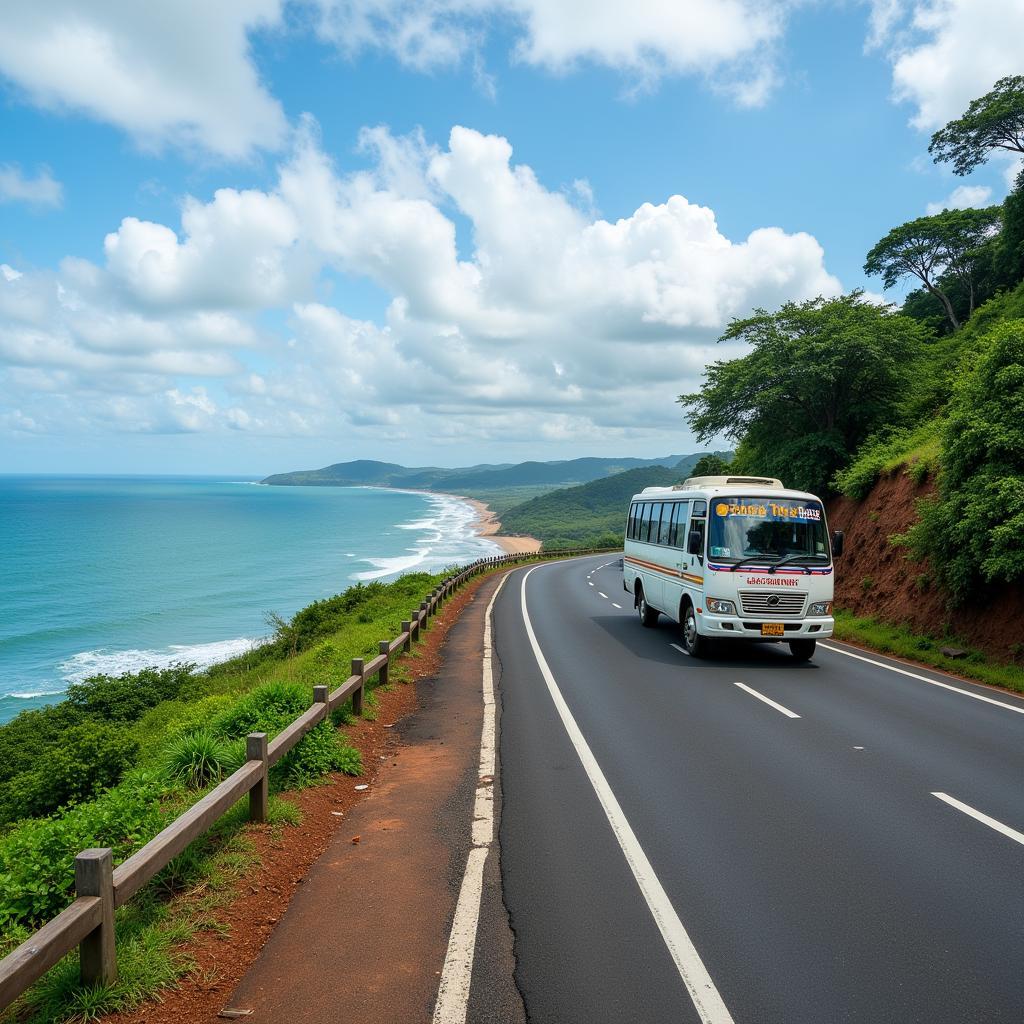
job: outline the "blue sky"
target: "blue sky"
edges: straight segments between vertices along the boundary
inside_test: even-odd
[[[706,361],[724,354],[714,341],[729,319],[760,306],[879,284],[862,277],[863,255],[889,228],[938,204],[996,202],[1005,195],[1011,167],[996,162],[961,180],[927,159],[929,133],[1018,66],[1024,14],[1016,0],[925,0],[921,3],[768,3],[642,0],[629,6],[576,0],[383,0],[334,6],[333,0],[226,0],[213,14],[199,3],[135,6],[53,1],[14,15],[0,67],[0,471],[262,473],[359,457],[446,465],[597,454],[650,455],[696,448],[673,398],[697,386]]]

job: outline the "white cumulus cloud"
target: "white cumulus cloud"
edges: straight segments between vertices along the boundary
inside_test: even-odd
[[[267,191],[225,189],[184,202],[180,225],[159,224],[128,216],[105,239],[103,264],[67,257],[55,271],[3,272],[0,287],[0,403],[46,425],[75,422],[79,430],[197,431],[372,438],[375,444],[408,443],[410,438],[457,446],[469,434],[483,441],[592,442],[603,436],[608,446],[683,430],[674,396],[696,386],[707,362],[731,353],[714,342],[729,320],[754,308],[841,291],[818,242],[808,234],[764,225],[735,240],[722,233],[712,209],[682,195],[660,198],[614,220],[597,215],[591,190],[551,188],[526,164],[516,163],[509,140],[456,125],[444,146],[375,128],[362,132],[363,147],[376,157],[372,169],[346,173],[326,154],[308,123],[280,168],[277,184]],[[336,279],[372,279],[387,295],[378,317],[355,317],[330,296]],[[29,373],[39,406],[22,400]]]
[[[178,0],[174,3],[141,3],[131,0],[36,0],[5,5],[0,43],[0,72],[34,104],[48,109],[77,111],[116,125],[148,147],[169,141],[199,148],[229,158],[247,157],[255,147],[277,147],[284,137],[285,119],[279,102],[269,94],[250,57],[249,33],[280,25],[282,0]]]
[[[931,132],[963,113],[970,101],[988,92],[1000,77],[1022,73],[1022,40],[1024,36],[1024,4],[1017,0],[926,0],[912,5],[886,0],[872,0],[873,15],[871,43],[888,49],[893,64],[893,86],[895,99],[913,104],[912,122],[918,129]]]

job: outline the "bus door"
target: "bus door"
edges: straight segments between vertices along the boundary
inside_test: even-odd
[[[684,561],[687,557],[685,552],[689,502],[685,500],[673,502],[668,527],[664,537],[666,561],[671,568],[670,579],[666,579],[664,586],[664,607],[667,614],[677,619],[683,588],[683,579]]]
[[[688,591],[695,606],[700,609],[703,605],[704,555],[706,539],[707,515],[707,502],[703,499],[694,499],[690,504],[690,512],[686,532],[681,539],[682,548],[681,569],[684,587]]]

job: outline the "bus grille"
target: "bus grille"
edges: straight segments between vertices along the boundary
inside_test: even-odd
[[[802,615],[807,593],[802,591],[781,593],[763,592],[740,592],[741,607],[744,614],[770,617],[793,617]]]

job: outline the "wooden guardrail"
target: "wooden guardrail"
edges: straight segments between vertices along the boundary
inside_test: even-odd
[[[440,583],[401,625],[402,632],[393,641],[380,640],[378,656],[369,661],[352,659],[351,674],[334,692],[326,686],[313,687],[313,704],[270,742],[263,732],[248,735],[246,763],[115,868],[111,849],[91,849],[80,852],[75,859],[75,900],[0,962],[0,1011],[8,1006],[76,946],[80,952],[80,974],[83,985],[113,984],[117,977],[114,913],[196,839],[208,831],[236,803],[248,794],[250,821],[265,822],[267,815],[269,770],[309,732],[351,697],[354,715],[362,715],[365,683],[377,676],[379,685],[387,682],[391,657],[399,651],[408,652],[440,605],[467,580],[483,572],[523,561],[599,553],[613,549],[593,548],[499,556],[476,561]]]

